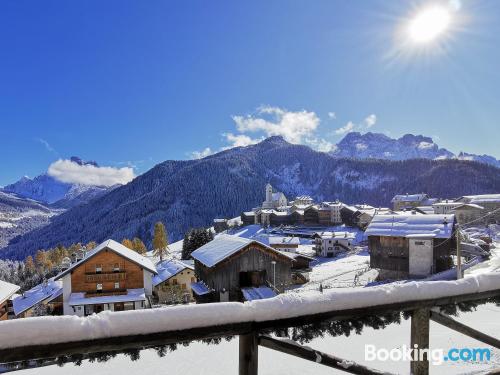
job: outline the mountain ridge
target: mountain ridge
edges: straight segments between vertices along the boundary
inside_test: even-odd
[[[139,237],[147,244],[151,244],[153,224],[157,221],[163,221],[167,226],[171,241],[180,239],[189,228],[211,225],[214,217],[233,217],[260,204],[264,198],[263,187],[268,182],[291,198],[298,195],[307,194],[318,200],[340,200],[346,203],[367,203],[376,206],[388,206],[395,193],[424,191],[435,197],[450,198],[468,194],[492,193],[500,191],[500,169],[490,165],[453,159],[439,160],[420,159],[396,160],[367,159],[363,160],[335,157],[325,153],[315,151],[306,146],[289,144],[280,137],[272,137],[254,145],[229,149],[202,159],[162,162],[129,183],[52,218],[50,224],[12,240],[6,248],[0,251],[0,257],[21,259],[41,248],[48,248],[60,243],[67,245],[76,242],[100,241],[110,238],[120,241],[124,238]]]

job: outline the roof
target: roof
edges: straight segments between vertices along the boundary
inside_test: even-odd
[[[404,202],[411,202],[422,201],[428,199],[428,198],[427,194],[409,194],[395,195],[391,201],[391,202],[395,202],[399,201]]]
[[[462,204],[453,208],[452,211],[455,211],[461,209],[477,209],[482,210],[485,208],[481,206],[476,204],[470,203],[465,203],[467,204]]]
[[[157,270],[158,274],[153,277],[153,286],[156,286],[176,275],[185,269],[189,269],[194,270],[192,266],[185,263],[181,261],[175,260],[166,260],[156,265]]]
[[[250,301],[262,299],[272,298],[276,296],[276,294],[271,288],[267,287],[250,287],[248,288],[242,288],[241,291],[242,289],[243,296],[246,301]]]
[[[270,246],[271,245],[299,245],[301,240],[297,237],[285,237],[271,236],[268,238]]]
[[[313,201],[313,198],[307,195],[300,195],[302,196],[298,196],[294,199],[296,200],[303,201]]]
[[[56,280],[59,279],[97,254],[104,249],[108,249],[112,251],[151,272],[155,274],[158,273],[154,265],[150,259],[141,255],[136,252],[117,242],[111,239],[110,239],[103,242],[96,247],[92,250],[87,253],[85,257],[81,260],[72,264],[69,268],[59,274],[55,278]]]
[[[58,297],[62,294],[63,288],[62,281],[56,281],[53,277],[45,283],[40,284],[25,292],[20,296],[14,299],[13,300],[13,306],[14,312],[16,316],[22,313],[38,304],[43,301],[47,300],[49,302],[54,299]]]
[[[267,249],[277,254],[283,255],[271,247],[270,247],[258,241],[250,239],[225,234],[221,234],[213,240],[194,251],[191,255],[193,258],[208,267],[212,267],[234,254],[238,252],[247,246],[253,243],[258,244]]]
[[[211,290],[201,281],[194,283],[191,284],[191,290],[196,294],[199,296],[211,293]]]
[[[248,216],[254,216],[255,214],[255,212],[251,211],[247,211],[249,212],[243,212],[243,215]]]
[[[496,202],[500,202],[500,194],[485,194],[483,195],[470,195],[461,197],[460,199],[464,198],[470,202],[468,203],[481,203]]]
[[[316,259],[314,258],[300,253],[294,252],[281,251],[281,255],[282,254],[290,258],[290,259],[294,260],[298,258],[302,258],[310,261],[314,261]]]
[[[91,297],[85,297],[85,293],[71,293],[69,299],[69,305],[74,306],[79,305],[100,304],[107,303],[126,302],[145,301],[146,299],[145,292],[144,288],[140,288],[136,289],[127,289],[127,294],[113,295],[107,295]]]
[[[0,304],[9,299],[13,295],[20,289],[20,286],[13,284],[0,280]]]
[[[274,192],[276,193],[272,193],[272,199],[273,201],[277,201],[282,197],[286,198],[283,193],[279,192]]]
[[[455,218],[453,214],[443,215],[431,214],[427,215],[376,215],[371,222],[365,232],[365,236],[382,236],[409,237],[413,235],[424,235],[435,238],[450,238],[453,232],[453,225]]]
[[[315,236],[325,239],[340,238],[350,239],[354,239],[355,238],[355,234],[354,233],[343,231],[345,232],[336,232],[325,231],[321,232],[315,232],[314,235]]]

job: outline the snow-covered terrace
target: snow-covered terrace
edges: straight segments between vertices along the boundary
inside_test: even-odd
[[[41,351],[46,350],[52,354],[58,349],[62,353],[67,353],[68,343],[77,342],[99,345],[99,340],[105,340],[109,344],[111,338],[116,338],[121,345],[128,340],[130,345],[137,345],[137,341],[163,338],[165,342],[179,340],[179,331],[183,331],[182,337],[194,339],[208,337],[212,334],[242,334],[251,327],[255,328],[274,327],[309,323],[315,319],[340,318],[393,311],[410,310],[419,307],[443,305],[463,301],[500,296],[500,273],[490,273],[469,277],[456,281],[414,282],[378,286],[374,287],[320,292],[290,293],[271,298],[243,303],[234,302],[179,306],[166,309],[153,309],[118,312],[105,312],[85,318],[73,316],[31,318],[0,322],[0,358],[14,359],[23,350],[17,351],[11,349],[37,346]],[[30,351],[23,355],[32,355]],[[191,329],[192,336],[187,335]]]

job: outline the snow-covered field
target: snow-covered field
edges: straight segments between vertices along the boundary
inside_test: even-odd
[[[229,342],[223,341],[218,345],[208,345],[201,343],[194,343],[187,347],[182,347],[160,359],[154,350],[142,351],[140,360],[132,362],[127,356],[121,355],[105,363],[90,363],[86,361],[79,367],[69,364],[61,368],[56,366],[20,371],[20,374],[31,375],[86,374],[100,375],[116,373],[137,374],[200,374],[207,375],[236,374],[238,369],[238,339],[236,338]],[[327,336],[321,339],[315,339],[307,346],[382,370],[405,374],[409,374],[409,362],[370,362],[364,360],[364,345],[373,344],[380,348],[393,349],[409,344],[410,336],[410,321],[402,321],[401,325],[392,325],[383,330],[365,329],[362,335],[356,335],[335,337]],[[300,375],[345,374],[339,371],[264,348],[259,348],[259,375]],[[459,320],[495,337],[500,337],[500,325],[497,320],[500,315],[500,307],[492,305],[483,305],[475,312],[462,314]],[[431,348],[448,349],[452,347],[462,348],[467,347],[485,347],[485,345],[474,340],[431,322]],[[495,350],[490,363],[460,363],[446,362],[441,365],[431,366],[431,374],[447,375],[456,374],[479,374],[500,366],[500,351]]]

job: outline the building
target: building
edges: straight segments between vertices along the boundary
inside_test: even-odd
[[[166,260],[156,265],[156,267],[158,274],[153,277],[153,294],[160,304],[186,303],[194,301],[191,287],[196,281],[194,270],[194,267],[181,261],[175,260]]]
[[[61,280],[56,281],[54,278],[51,278],[23,293],[12,301],[14,314],[18,318],[23,318],[41,315],[63,315],[63,300],[62,296],[63,292],[63,285]]]
[[[421,206],[429,206],[437,202],[438,200],[430,197],[426,194],[422,193],[420,194],[408,194],[398,195],[394,196],[392,200],[393,206],[394,211],[398,211],[401,210]]]
[[[454,208],[451,212],[455,214],[458,223],[462,225],[469,223],[475,225],[486,224],[488,218],[487,213],[483,207],[477,204],[471,203],[463,203],[458,206]]]
[[[477,223],[482,224],[489,224],[500,223],[500,194],[486,194],[484,195],[474,195],[464,196],[456,200],[456,202],[464,204],[474,204],[483,207],[482,216],[485,216],[482,220]],[[463,223],[459,217],[458,222]],[[457,208],[455,206],[455,211]]]
[[[313,237],[314,239],[314,244],[313,248],[318,256],[325,257],[334,257],[342,252],[349,251],[353,250],[354,246],[354,241],[355,237],[354,234],[347,232],[316,232]]]
[[[295,253],[296,252],[298,248],[300,243],[300,239],[297,237],[285,237],[271,236],[273,237],[269,237],[269,246],[276,250]]]
[[[238,301],[243,300],[242,289],[247,288],[270,288],[275,291],[283,292],[286,287],[291,284],[291,271],[293,260],[289,257],[271,247],[254,240],[222,234],[218,236],[212,241],[195,250],[191,255],[195,262],[195,273],[198,280],[192,287],[197,302]]]
[[[73,264],[66,270],[57,275],[54,280],[62,280],[63,286],[63,314],[70,315],[86,316],[106,310],[117,311],[141,309],[149,306],[149,299],[152,295],[152,279],[157,271],[151,260],[124,246],[112,240],[107,240],[85,254],[85,258]]]
[[[283,193],[281,192],[274,192],[273,189],[272,185],[268,183],[265,188],[265,200],[262,204],[262,208],[266,208],[268,209],[283,207],[287,206],[287,199]]]
[[[456,251],[456,242],[454,237],[455,223],[455,215],[424,215],[410,214],[408,215],[376,215],[368,227],[365,233],[368,238],[370,254],[370,266],[380,270],[379,278],[385,279],[423,278],[435,273],[443,271],[452,267],[451,254]]]
[[[243,225],[248,225],[257,224],[256,217],[256,212],[252,211],[248,211],[250,212],[244,212],[240,215],[241,219]]]
[[[20,288],[19,286],[0,280],[0,321],[8,319],[9,311],[9,305],[12,297]]]
[[[462,202],[457,202],[453,200],[450,200],[446,199],[436,203],[432,204],[432,208],[433,208],[435,214],[448,214],[452,212],[450,211],[464,203]]]
[[[331,215],[330,219],[330,223],[334,225],[338,225],[342,224],[341,211],[343,204],[337,200],[338,201],[332,202],[324,202],[323,204],[327,205],[330,209],[330,215]]]
[[[294,205],[301,205],[305,206],[312,205],[314,202],[313,198],[307,195],[303,195],[295,198],[295,199],[293,202]]]
[[[219,233],[224,231],[228,229],[229,228],[228,221],[227,219],[222,219],[218,218],[213,220],[213,226],[216,233]]]

